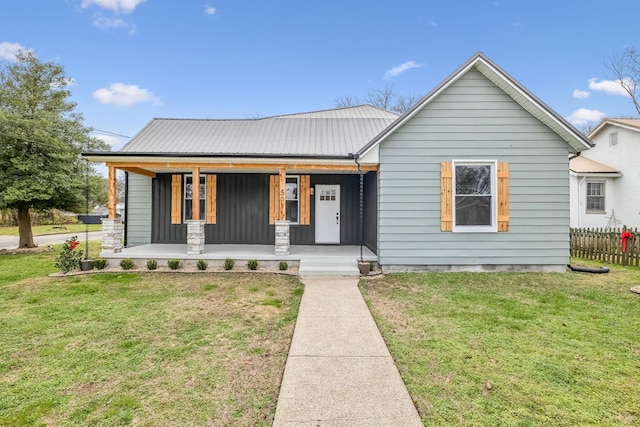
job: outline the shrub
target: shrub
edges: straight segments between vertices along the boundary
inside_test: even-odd
[[[258,266],[258,261],[255,259],[249,259],[247,263],[247,267],[251,270],[256,270]]]
[[[55,262],[55,267],[59,268],[62,272],[66,273],[74,269],[79,269],[81,263],[83,252],[82,250],[75,250],[80,243],[77,239],[77,236],[73,236],[71,239],[65,241],[59,256]]]
[[[230,270],[234,268],[235,262],[233,259],[227,257],[224,262],[224,269],[226,270]]]
[[[197,259],[196,265],[198,270],[206,270],[206,269],[208,266],[208,264],[206,260],[200,259],[198,261]]]
[[[134,266],[134,265],[133,261],[129,258],[125,258],[120,261],[120,267],[124,270],[129,270],[133,268]]]
[[[101,257],[98,257],[93,260],[94,269],[95,268],[99,270],[100,270],[104,269],[107,265],[108,263],[106,259]]]
[[[147,261],[146,265],[148,270],[156,270],[158,265],[156,260],[155,259],[151,259]]]
[[[167,263],[169,268],[173,270],[176,270],[180,268],[181,266],[181,260],[179,259],[169,259]]]
[[[288,263],[285,261],[280,261],[279,264],[279,270],[283,271],[288,269]]]

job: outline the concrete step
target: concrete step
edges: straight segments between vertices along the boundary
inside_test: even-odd
[[[303,259],[300,260],[299,271],[299,276],[303,277],[310,276],[359,276],[359,271],[356,259],[349,259],[333,257],[313,257],[315,258]]]

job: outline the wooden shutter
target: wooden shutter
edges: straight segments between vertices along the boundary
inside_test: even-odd
[[[276,220],[279,220],[280,216],[280,211],[279,188],[279,182],[280,178],[279,175],[270,175],[269,198],[269,224],[274,224]]]
[[[182,222],[182,175],[178,174],[172,175],[171,190],[171,224],[181,224]]]
[[[206,211],[205,216],[206,220],[206,224],[216,224],[217,216],[217,175],[211,174],[206,174]]]
[[[299,201],[300,205],[300,216],[299,225],[309,225],[310,223],[310,175],[301,175],[300,178]]]
[[[453,202],[452,187],[452,162],[441,162],[441,197],[440,201],[441,207],[441,231],[445,231],[449,232],[452,231],[452,206]]]
[[[509,171],[507,162],[498,162],[498,232],[505,232],[509,231]]]

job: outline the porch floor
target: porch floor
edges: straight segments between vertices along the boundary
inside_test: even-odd
[[[266,261],[299,261],[304,259],[331,258],[351,259],[356,260],[360,258],[360,246],[318,245],[291,245],[289,255],[275,255],[273,245],[214,244],[205,245],[204,254],[192,255],[187,255],[187,244],[148,244],[125,248],[119,253],[101,253],[102,257],[109,259],[117,258],[156,259],[170,259],[174,258],[186,260],[196,260],[200,259],[211,260],[223,260],[228,257],[233,259],[242,260],[254,259]],[[364,261],[377,261],[377,255],[364,246],[362,250]]]

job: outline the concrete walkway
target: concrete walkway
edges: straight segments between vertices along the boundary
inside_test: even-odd
[[[302,279],[305,289],[285,369],[273,426],[288,426],[422,426],[421,420],[364,300],[357,287],[358,278],[308,277]]]

